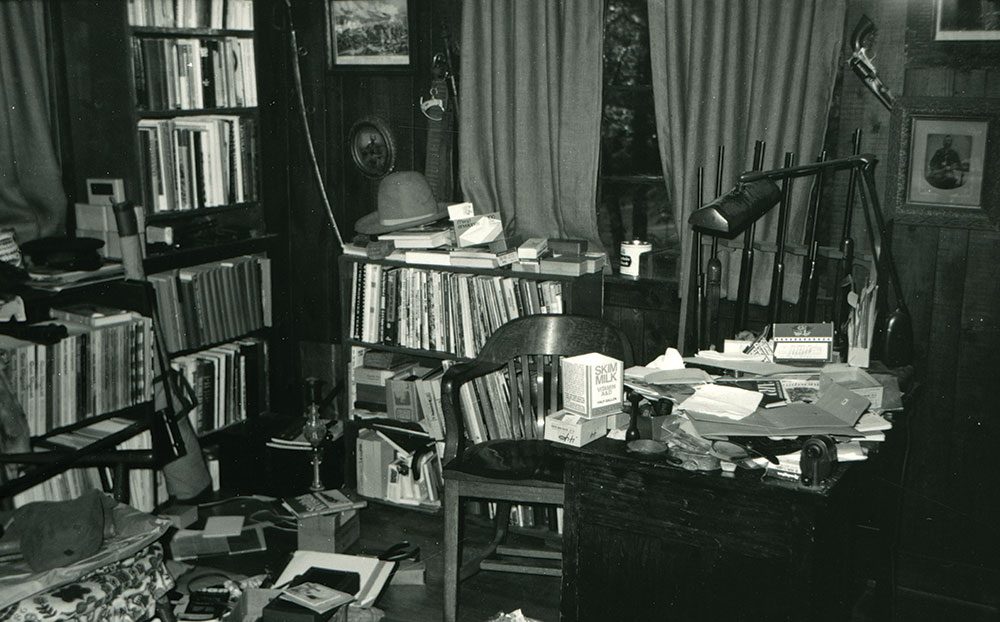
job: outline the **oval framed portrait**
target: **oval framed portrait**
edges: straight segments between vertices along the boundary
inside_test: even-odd
[[[352,160],[357,168],[365,175],[374,178],[379,178],[393,171],[396,161],[396,148],[394,136],[387,123],[378,117],[367,117],[358,121],[351,127],[348,138],[348,144]]]

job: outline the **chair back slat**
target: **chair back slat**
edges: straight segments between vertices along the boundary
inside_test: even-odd
[[[524,438],[533,438],[534,418],[533,410],[530,405],[530,396],[533,390],[530,362],[530,357],[526,355],[520,357],[521,390],[517,398],[520,405],[521,422]],[[516,376],[514,380],[516,383]]]
[[[532,423],[532,438],[542,438],[544,430],[545,404],[545,372],[543,356],[537,355],[531,358],[535,360],[534,369],[534,384],[532,396],[532,401],[534,416]]]
[[[557,356],[551,356],[550,374],[549,403],[546,415],[559,410],[559,402],[561,397],[560,382],[560,358]]]

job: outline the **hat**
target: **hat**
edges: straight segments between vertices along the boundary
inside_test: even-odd
[[[434,222],[447,216],[446,204],[437,202],[428,181],[421,173],[413,171],[393,172],[383,178],[378,186],[377,210],[362,217],[355,224],[355,231],[364,234],[380,234]]]

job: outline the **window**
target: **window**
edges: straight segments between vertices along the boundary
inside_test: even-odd
[[[616,257],[622,241],[637,239],[649,240],[653,245],[655,277],[676,278],[679,243],[663,175],[657,138],[652,85],[646,0],[607,0],[604,19],[603,108],[601,131],[601,155],[598,192],[598,221],[601,239],[612,257]]]

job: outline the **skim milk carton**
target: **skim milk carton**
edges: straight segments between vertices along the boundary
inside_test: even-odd
[[[623,390],[623,362],[596,352],[562,359],[562,385],[563,407],[568,410],[586,416],[606,415],[621,411]]]

